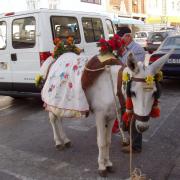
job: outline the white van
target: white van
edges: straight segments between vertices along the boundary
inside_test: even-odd
[[[81,12],[71,11],[55,10],[39,9],[41,10],[36,10],[17,13],[8,13],[0,16],[0,95],[8,95],[14,97],[22,96],[23,97],[39,95],[40,90],[35,87],[34,80],[35,75],[39,72],[41,64],[50,56],[54,48],[53,40],[57,37],[63,39],[68,36],[72,36],[79,47],[84,49],[84,53],[90,57],[98,53],[98,48],[96,44],[100,37],[104,36],[108,40],[110,35],[114,34],[114,30],[113,25],[109,17],[97,13]]]

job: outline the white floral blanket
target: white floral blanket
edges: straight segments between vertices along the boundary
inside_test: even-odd
[[[79,56],[73,53],[66,53],[62,55],[61,55],[51,67],[48,76],[41,93],[42,99],[46,104],[51,106],[65,110],[85,111],[89,111],[89,106],[84,92],[81,85],[81,78],[84,67],[86,62],[87,62],[87,58],[84,56],[79,55]]]

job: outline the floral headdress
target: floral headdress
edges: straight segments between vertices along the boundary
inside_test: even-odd
[[[97,46],[100,47],[100,50],[99,50],[102,55],[109,53],[111,53],[117,57],[118,56],[122,54],[121,49],[122,51],[122,47],[126,46],[125,45],[124,39],[123,41],[120,36],[116,34],[113,37],[108,40],[108,41],[103,38],[102,38],[98,41]]]
[[[82,50],[75,45],[74,42],[73,38],[70,36],[64,41],[63,41],[59,38],[55,38],[54,41],[55,46],[54,51],[52,55],[54,59],[58,59],[57,58],[64,53],[69,52],[73,52],[79,55],[82,51]]]

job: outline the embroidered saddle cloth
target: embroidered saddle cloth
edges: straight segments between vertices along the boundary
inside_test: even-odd
[[[84,56],[80,55],[73,54],[75,53],[67,52],[69,53],[65,53],[58,58],[51,67],[48,76],[41,93],[42,99],[45,103],[46,105],[46,109],[50,111],[56,110],[57,112],[57,108],[61,110],[61,111],[60,115],[64,117],[64,116],[69,117],[81,117],[82,114],[84,114],[89,111],[89,106],[84,92],[82,88],[81,81],[81,77],[86,63],[88,59]]]

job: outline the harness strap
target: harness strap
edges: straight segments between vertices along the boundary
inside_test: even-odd
[[[48,67],[46,75],[44,79],[44,84],[46,81],[51,67],[56,61],[57,60],[55,60],[51,62]]]
[[[119,71],[118,74],[118,78],[117,82],[118,80],[117,85],[117,94],[121,107],[121,109],[125,109],[126,108],[125,105],[125,99],[122,92],[122,74],[125,67],[124,65]]]
[[[150,116],[149,115],[147,116],[140,116],[136,114],[134,114],[135,119],[136,119],[143,122],[147,122],[149,120]]]

